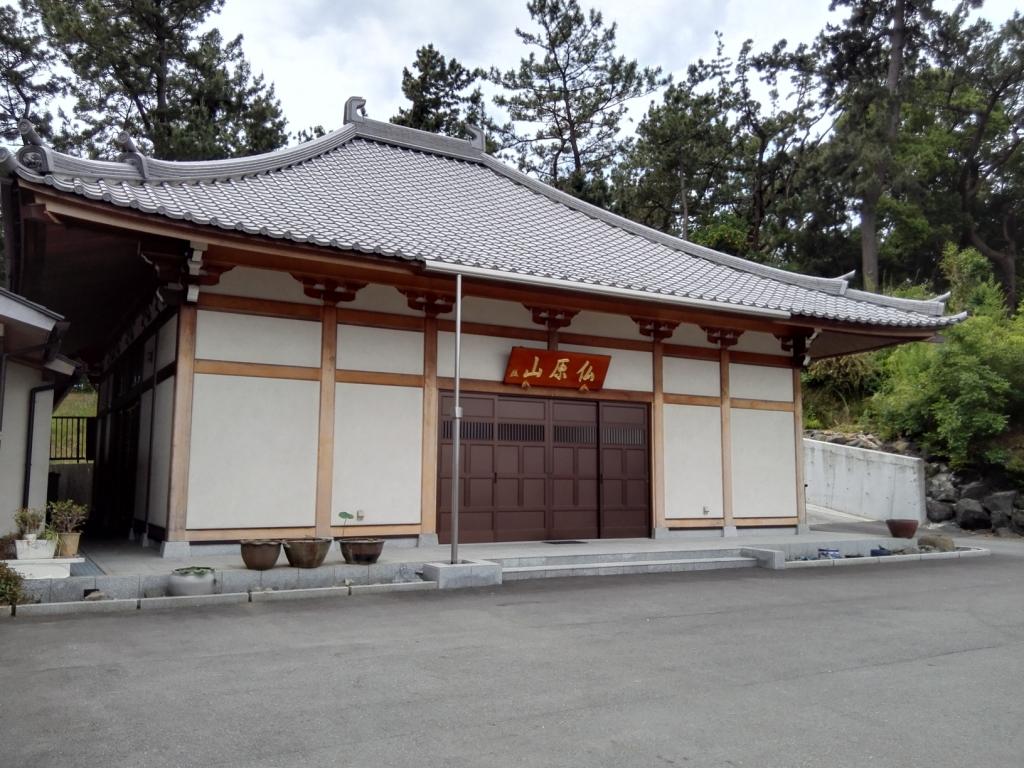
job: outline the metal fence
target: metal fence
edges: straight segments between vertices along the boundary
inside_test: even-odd
[[[51,420],[50,462],[75,463],[93,461],[95,457],[97,422],[96,417],[78,416],[54,416]]]

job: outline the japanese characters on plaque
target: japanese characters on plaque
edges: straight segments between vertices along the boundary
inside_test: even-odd
[[[569,388],[584,392],[601,390],[612,357],[605,355],[519,347],[513,347],[510,354],[503,383],[519,385],[526,390],[532,386]]]

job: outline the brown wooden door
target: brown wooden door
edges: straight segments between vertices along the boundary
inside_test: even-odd
[[[649,535],[649,490],[647,452],[647,408],[641,404],[602,404],[592,401],[469,394],[462,395],[460,542],[480,542],[639,536]],[[453,396],[442,392],[439,444],[438,530],[441,542],[450,542]],[[610,504],[603,503],[607,492]]]

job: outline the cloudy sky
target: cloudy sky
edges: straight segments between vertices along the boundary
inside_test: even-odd
[[[244,51],[254,67],[274,83],[292,131],[319,123],[330,130],[341,126],[344,100],[351,95],[365,96],[369,117],[386,121],[404,102],[400,89],[402,67],[411,65],[417,48],[429,43],[468,66],[512,68],[526,50],[515,34],[515,27],[531,28],[525,0],[289,0],[228,0],[221,15],[212,21],[226,36],[245,35]],[[583,0],[580,5],[600,9],[607,23],[618,22],[618,50],[645,65],[659,65],[667,72],[682,74],[691,61],[714,54],[714,31],[723,32],[728,53],[736,51],[744,39],[753,38],[757,47],[765,47],[784,37],[792,43],[810,41],[831,18],[828,0]],[[1011,17],[1017,0],[986,0],[984,15],[999,21]],[[646,104],[639,104],[633,111],[638,117]],[[952,6],[952,0],[940,0],[941,5]]]

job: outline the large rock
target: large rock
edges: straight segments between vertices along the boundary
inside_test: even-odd
[[[941,502],[955,502],[958,497],[956,488],[953,483],[949,474],[945,472],[941,472],[928,479],[927,484],[927,496]]]
[[[957,523],[965,530],[973,530],[991,527],[991,518],[979,500],[970,498],[963,498],[955,505],[955,514]]]
[[[990,493],[990,487],[983,481],[974,481],[961,486],[960,491],[960,498],[963,499],[981,500]]]
[[[922,534],[918,539],[918,545],[921,547],[930,547],[940,551],[955,551],[955,543],[953,538],[947,535],[934,533]]]
[[[937,523],[945,522],[951,520],[955,517],[954,505],[951,503],[939,501],[930,498],[926,500],[926,508],[928,520]]]
[[[1017,497],[1017,491],[1011,490],[990,494],[982,499],[982,504],[989,513],[993,529],[1009,527],[1011,517]]]
[[[1011,529],[1020,534],[1024,535],[1024,509],[1016,508],[1012,511],[1010,521]]]

